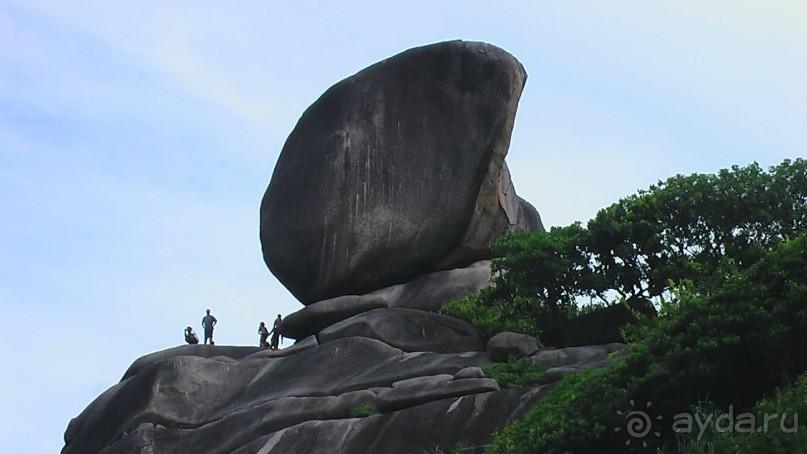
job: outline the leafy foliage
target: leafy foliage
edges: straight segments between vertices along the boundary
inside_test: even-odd
[[[616,435],[614,430],[621,422],[621,417],[615,409],[624,408],[627,403],[627,393],[618,381],[620,376],[607,369],[567,375],[540,404],[527,413],[523,419],[507,426],[501,434],[496,434],[486,450],[487,454],[500,453],[516,454],[527,453],[608,452],[602,447],[623,445],[625,437]]]
[[[687,176],[677,175],[601,210],[584,228],[579,222],[566,227],[554,227],[547,232],[509,233],[491,245],[503,256],[492,263],[493,284],[479,294],[446,306],[445,312],[473,322],[485,338],[504,330],[521,332],[539,337],[547,343],[564,345],[563,332],[569,321],[580,314],[579,302],[587,299],[591,305],[611,305],[622,300],[634,309],[639,302],[650,301],[658,307],[670,299],[672,287],[684,282],[695,291],[713,286],[712,280],[720,280],[725,270],[743,270],[753,265],[767,251],[807,230],[807,161],[797,158],[765,171],[757,164],[722,170],[715,175],[695,174]]]
[[[545,339],[555,339],[567,321],[579,312],[575,301],[580,282],[588,277],[584,251],[578,246],[585,231],[578,223],[568,227],[560,228],[555,227],[547,232],[513,233],[502,236],[493,243],[493,249],[501,252],[504,256],[492,263],[493,284],[479,293],[444,307],[443,312],[468,320],[476,326],[483,338],[488,338],[501,331],[511,331],[540,336]]]
[[[510,300],[496,298],[491,295],[493,287],[483,288],[479,294],[466,297],[443,306],[442,313],[466,320],[473,324],[485,342],[499,332],[509,331],[535,335],[544,331],[539,326],[538,320],[547,320],[549,316],[545,308],[534,304],[530,300],[517,296]]]
[[[803,276],[807,273],[807,233],[782,244],[762,256],[756,264],[744,270],[724,270],[711,288],[695,291],[693,286],[685,285],[675,289],[672,300],[664,305],[659,317],[635,329],[634,339],[624,359],[609,368],[564,378],[543,402],[528,412],[522,420],[512,424],[496,436],[490,452],[587,452],[596,448],[597,452],[621,452],[625,451],[625,436],[613,430],[625,424],[618,412],[631,410],[626,402],[653,403],[654,411],[670,420],[673,415],[690,411],[692,403],[707,400],[717,409],[735,408],[744,412],[778,386],[787,386],[791,378],[807,371],[807,360],[802,353],[807,345],[807,296],[804,292]],[[677,438],[670,425],[661,428],[658,442],[669,447],[692,442]]]
[[[593,291],[599,295],[608,290],[616,291],[624,299],[640,297],[655,299],[663,296],[672,284],[688,279],[698,284],[715,273],[727,261],[741,268],[752,265],[764,251],[807,230],[807,161],[798,159],[794,161],[787,160],[766,172],[757,164],[720,170],[716,175],[698,174],[672,177],[600,211],[588,224],[588,241],[586,248],[590,255],[592,271],[599,278]]]
[[[790,453],[805,452],[807,448],[807,433],[804,429],[803,422],[799,423],[798,418],[807,415],[807,375],[802,375],[794,386],[785,390],[780,390],[774,397],[762,399],[755,407],[753,411],[754,431],[747,425],[743,426],[736,424],[727,430],[721,430],[711,435],[714,440],[712,444],[716,452],[734,453],[739,452],[775,452]]]
[[[544,375],[546,368],[538,365],[529,357],[517,359],[512,356],[505,362],[495,363],[483,369],[486,375],[496,381],[501,387],[508,388],[521,388],[539,383]]]
[[[627,338],[632,341],[624,358],[609,369],[566,376],[539,405],[495,437],[487,452],[622,452],[644,448],[639,442],[626,445],[623,416],[633,402],[652,403],[655,414],[671,415],[696,411],[718,415],[727,410],[760,412],[805,411],[805,377],[789,388],[807,369],[807,265],[807,161],[785,161],[765,172],[756,164],[724,170],[715,175],[676,176],[604,209],[584,228],[579,224],[541,234],[511,235],[496,243],[506,255],[494,264],[494,287],[465,302],[465,315],[486,320],[485,332],[493,333],[505,326],[527,326],[529,334],[558,336],[558,329],[579,313],[573,303],[585,297],[605,303],[651,300],[660,310],[658,317],[626,329]],[[675,434],[668,423],[652,440],[665,452],[758,452],[768,445],[789,453],[804,445],[804,437],[786,433],[715,434],[707,441]],[[709,402],[693,409],[693,402]]]

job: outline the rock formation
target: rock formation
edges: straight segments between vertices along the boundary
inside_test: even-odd
[[[313,341],[306,347],[295,346],[275,353],[258,347],[232,347],[197,345],[181,346],[137,359],[121,381],[101,395],[67,426],[63,454],[95,452],[122,453],[138,452],[347,453],[431,452],[448,451],[459,442],[472,446],[487,443],[493,430],[498,430],[539,401],[559,377],[582,368],[602,367],[615,360],[608,355],[621,347],[617,344],[538,351],[531,358],[548,367],[545,384],[523,389],[501,389],[495,381],[482,376],[480,367],[492,364],[486,352],[443,353],[402,351],[376,339],[349,336],[318,345]]]
[[[298,342],[279,352],[257,347],[188,345],[153,353],[135,361],[119,382],[101,395],[67,425],[63,453],[110,452],[334,453],[447,452],[457,445],[482,446],[491,435],[535,405],[564,374],[610,364],[621,343],[545,350],[536,338],[505,332],[484,343],[472,325],[438,312],[444,303],[476,292],[490,283],[490,240],[509,230],[542,230],[539,212],[515,193],[505,161],[517,104],[527,74],[510,54],[490,45],[457,41],[416,48],[374,65],[333,86],[305,112],[285,144],[261,206],[261,241],[266,265],[306,307],[286,317],[280,331]],[[522,389],[502,389],[482,368],[510,356],[527,357],[547,368],[542,384]]]
[[[273,273],[304,305],[344,295],[362,294],[410,280],[422,274],[466,265],[490,257],[489,242],[508,230],[541,229],[537,211],[515,194],[504,159],[508,149],[518,101],[527,76],[522,66],[512,55],[488,44],[453,41],[409,50],[376,64],[334,85],[306,110],[285,143],[261,205],[260,235],[265,262]]]

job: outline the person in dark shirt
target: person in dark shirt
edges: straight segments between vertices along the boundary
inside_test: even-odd
[[[204,330],[204,343],[207,344],[209,338],[210,341],[210,345],[214,345],[213,336],[213,328],[217,323],[217,319],[211,314],[211,310],[208,308],[206,311],[206,316],[202,320],[202,326]]]
[[[274,322],[272,332],[271,330],[272,336],[271,344],[270,348],[273,350],[278,350],[278,343],[280,336],[279,330],[282,321],[281,314],[279,314]]]

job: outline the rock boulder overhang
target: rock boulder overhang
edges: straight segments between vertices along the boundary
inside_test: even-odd
[[[363,294],[431,272],[463,266],[490,257],[489,242],[509,230],[533,230],[542,228],[537,210],[516,195],[504,159],[508,150],[518,102],[526,80],[525,69],[512,55],[493,45],[475,42],[451,41],[411,49],[369,67],[331,87],[305,111],[283,147],[260,208],[260,235],[264,260],[273,274],[304,304],[349,294]]]

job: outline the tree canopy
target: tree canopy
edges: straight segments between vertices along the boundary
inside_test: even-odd
[[[746,166],[733,166],[713,174],[676,175],[629,196],[601,210],[585,225],[577,223],[543,232],[511,233],[496,240],[492,246],[502,257],[493,261],[494,278],[491,287],[477,295],[448,306],[445,311],[470,320],[477,325],[484,337],[502,330],[515,330],[541,336],[544,340],[558,341],[565,322],[590,309],[580,302],[595,306],[624,302],[635,308],[637,302],[650,301],[658,308],[670,295],[672,287],[686,281],[696,288],[702,288],[728,269],[745,269],[757,262],[765,252],[807,230],[807,160],[787,160],[766,170],[756,163]]]
[[[452,304],[448,309],[465,315],[485,334],[521,328],[532,334],[559,338],[565,324],[581,313],[580,301],[586,299],[594,306],[650,300],[659,309],[658,316],[625,329],[628,343],[623,358],[607,368],[566,375],[542,402],[495,436],[485,452],[612,452],[645,451],[644,444],[626,444],[624,428],[633,404],[653,404],[653,414],[665,416],[657,434],[642,440],[655,445],[659,452],[756,452],[763,448],[781,452],[801,452],[807,442],[805,431],[789,432],[784,425],[768,431],[742,431],[736,415],[754,415],[759,422],[772,413],[793,415],[807,412],[807,281],[807,162],[798,158],[764,170],[759,165],[735,166],[712,175],[696,174],[669,178],[601,210],[591,221],[529,234],[508,234],[494,244],[504,256],[493,263],[494,283],[479,295]],[[684,414],[707,416],[713,422],[695,432],[678,432],[671,424],[674,416]],[[732,422],[726,430],[713,423],[719,417]]]

